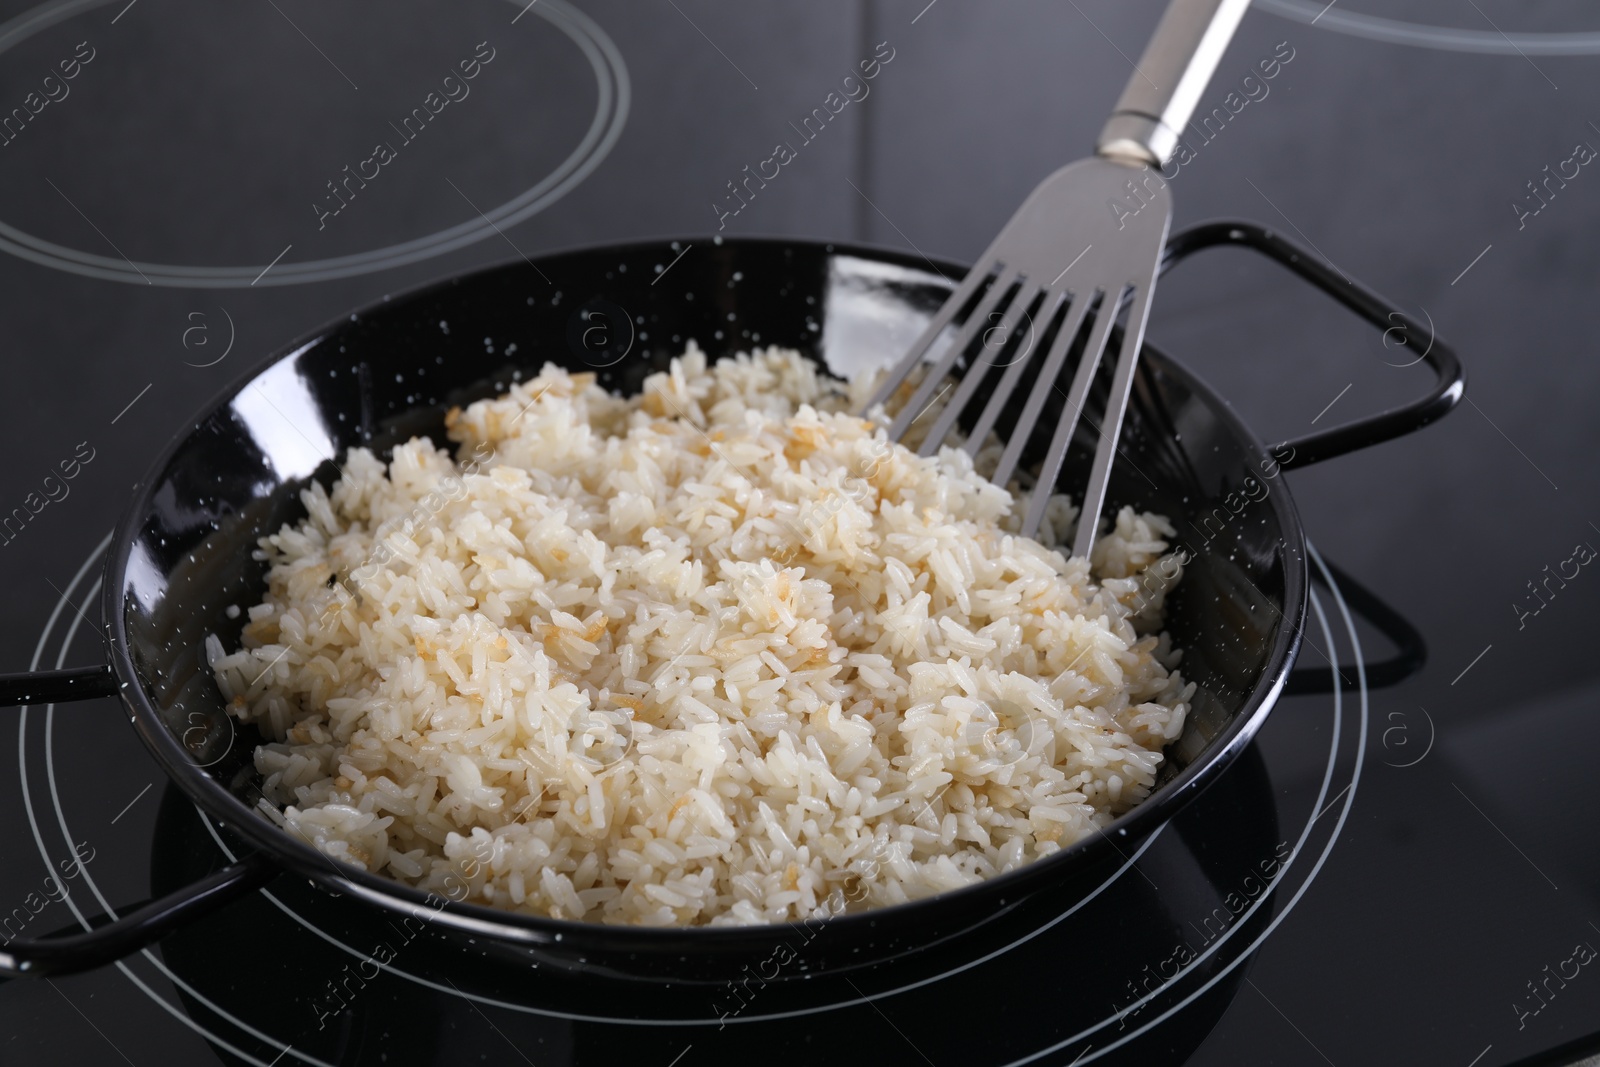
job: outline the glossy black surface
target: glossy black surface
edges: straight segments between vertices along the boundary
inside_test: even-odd
[[[676,255],[675,242],[580,251],[480,272],[353,314],[249,375],[159,458],[113,543],[103,601],[115,668],[132,684],[123,690],[141,735],[178,784],[256,846],[311,879],[392,909],[511,943],[509,950],[548,960],[598,957],[591,966],[685,981],[717,981],[772,952],[772,929],[642,930],[557,921],[453,903],[438,907],[421,893],[388,879],[335,866],[252,811],[259,792],[250,757],[256,738],[229,722],[202,658],[207,633],[233,644],[242,624],[226,608],[254,603],[262,584],[261,564],[250,555],[259,535],[298,515],[298,491],[309,477],[332,477],[335,456],[356,443],[382,450],[417,434],[440,435],[447,408],[499,392],[548,361],[596,372],[607,388],[630,393],[693,338],[717,359],[753,344],[790,345],[844,373],[849,359],[895,352],[941,300],[950,282],[909,257],[800,243],[741,241],[715,244],[667,288],[652,285],[654,268]],[[988,920],[1003,899],[1101,866],[1162,823],[1244,748],[1283,685],[1305,612],[1304,540],[1272,459],[1205,385],[1152,350],[1144,357],[1109,499],[1176,517],[1193,559],[1168,612],[1169,631],[1185,653],[1185,674],[1201,686],[1156,795],[1097,836],[994,881],[911,904],[833,920],[836,948],[812,954],[814,970],[845,968],[960,935]],[[596,311],[609,315],[603,337],[590,332]],[[1062,483],[1080,475],[1069,462]]]

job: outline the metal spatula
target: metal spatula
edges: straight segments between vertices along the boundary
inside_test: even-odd
[[[987,345],[990,338],[1013,339],[1025,315],[1043,334],[1060,319],[1017,422],[1002,429],[1007,445],[991,479],[1002,486],[1008,483],[1077,336],[1088,330],[1060,420],[1031,493],[1021,532],[1032,537],[1037,531],[1119,310],[1129,308],[1087,487],[1083,495],[1073,555],[1087,556],[1093,544],[1171,216],[1169,189],[1153,167],[1164,166],[1251,0],[1172,0],[1099,139],[1095,156],[1061,168],[1035,189],[869,401],[869,409],[898,392],[964,308],[973,305],[950,344],[928,363],[926,374],[892,423],[890,437],[897,440],[949,387],[946,378],[958,358],[976,346],[1001,358],[975,355],[919,448],[924,456],[936,451],[991,371],[1003,370],[964,446],[976,455],[1033,360],[1015,344]]]

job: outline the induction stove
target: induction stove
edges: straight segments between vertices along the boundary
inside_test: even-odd
[[[1453,343],[1470,377],[1461,409],[1424,431],[1287,477],[1311,538],[1314,590],[1302,667],[1339,662],[1341,684],[1284,698],[1238,766],[1086,892],[1038,893],[957,940],[832,978],[715,988],[632,983],[590,973],[512,969],[467,945],[438,941],[288,877],[116,964],[80,975],[0,983],[0,1059],[9,1064],[572,1063],[1211,1064],[1575,1064],[1599,1051],[1600,814],[1584,788],[1600,699],[1587,564],[1600,540],[1595,466],[1600,370],[1580,356],[1600,321],[1591,293],[1600,198],[1586,172],[1600,140],[1600,27],[1579,3],[1256,0],[1204,99],[1223,116],[1193,132],[1172,182],[1177,229],[1212,216],[1253,217],[1291,237]],[[1163,4],[1033,0],[1001,5],[856,0],[752,7],[698,0],[408,0],[369,12],[284,0],[215,9],[169,0],[59,0],[0,9],[0,247],[13,415],[0,511],[27,510],[3,535],[5,670],[98,662],[97,570],[135,479],[213,393],[294,338],[357,307],[441,277],[566,247],[672,233],[847,240],[970,261],[1040,177],[1086,151]],[[166,781],[111,700],[0,711],[0,882],[0,912],[16,935],[66,929],[183,884],[229,861],[231,843]],[[1370,331],[1250,261],[1218,254],[1208,271],[1174,271],[1155,306],[1151,338],[1214,383],[1265,440],[1296,436],[1409,400],[1427,381],[1403,335]],[[1367,589],[1422,634],[1427,660],[1393,685],[1393,646],[1361,617]]]

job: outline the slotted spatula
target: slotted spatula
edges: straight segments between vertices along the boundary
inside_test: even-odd
[[[1034,359],[1014,338],[1025,315],[1042,335],[1060,319],[1017,421],[1001,430],[1006,446],[992,480],[1007,485],[1078,334],[1088,331],[1062,414],[1030,497],[1021,532],[1032,537],[1037,531],[1120,308],[1129,307],[1087,487],[1082,498],[1073,554],[1086,557],[1093,546],[1171,216],[1170,192],[1154,167],[1164,167],[1251,0],[1172,0],[1098,140],[1096,156],[1068,165],[1047,178],[1031,194],[871,398],[868,409],[887,400],[900,389],[965,306],[977,302],[894,419],[888,434],[896,441],[949,387],[945,380],[958,358],[982,339],[953,394],[922,441],[921,455],[935,453],[991,370],[1004,370],[967,438],[966,449],[975,455]]]

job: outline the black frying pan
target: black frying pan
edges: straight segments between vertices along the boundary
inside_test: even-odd
[[[343,319],[267,361],[223,394],[167,447],[140,484],[107,554],[103,607],[109,665],[0,677],[0,704],[33,704],[118,694],[144,742],[175,783],[250,853],[244,859],[87,933],[10,942],[0,950],[0,974],[68,972],[109,962],[289,871],[337,894],[425,920],[430,928],[555,965],[630,976],[715,981],[770,956],[787,927],[645,929],[550,919],[444,900],[381,876],[336,864],[252,810],[260,794],[250,754],[260,738],[229,720],[204,659],[203,641],[212,632],[236,648],[240,626],[224,609],[259,601],[264,568],[250,556],[259,536],[299,517],[298,491],[310,477],[332,480],[334,458],[355,444],[384,449],[420,433],[442,438],[447,408],[496,394],[548,361],[598,373],[606,388],[630,394],[693,338],[716,358],[756,344],[790,346],[836,367],[853,353],[893,354],[914,338],[962,270],[897,253],[801,242],[700,240],[668,274],[656,275],[683,246],[657,242],[575,251],[493,268],[394,298]],[[1208,386],[1161,352],[1145,346],[1109,500],[1170,515],[1190,558],[1183,581],[1168,602],[1168,629],[1199,692],[1153,796],[1099,834],[1004,876],[920,901],[829,919],[828,950],[808,957],[803,972],[846,968],[950,939],[989,922],[1044,885],[1092,884],[1098,870],[1165,821],[1231,764],[1289,684],[1313,689],[1338,684],[1327,668],[1290,679],[1307,606],[1305,535],[1280,473],[1416,430],[1454,407],[1465,387],[1456,357],[1374,294],[1335,275],[1316,259],[1258,226],[1224,221],[1181,232],[1169,245],[1165,267],[1202,248],[1229,244],[1261,252],[1421,352],[1437,379],[1427,396],[1402,408],[1291,442],[1265,447]],[[1368,612],[1416,662],[1417,642],[1392,616]],[[1392,680],[1406,671],[1402,661],[1372,675]],[[1084,477],[1070,461],[1061,484]]]

